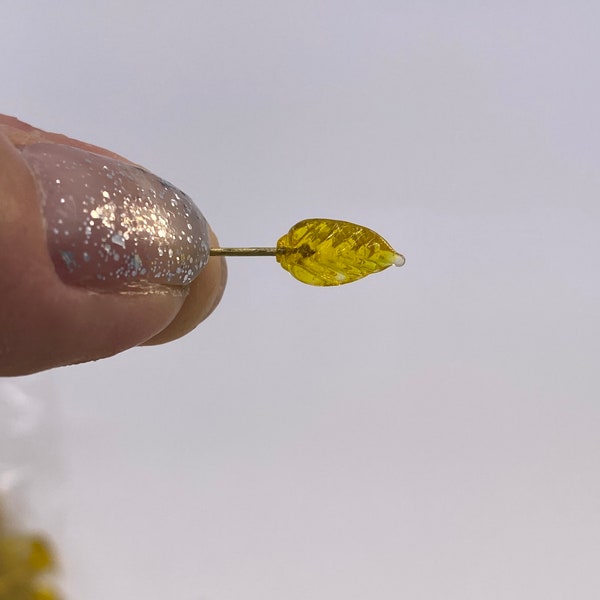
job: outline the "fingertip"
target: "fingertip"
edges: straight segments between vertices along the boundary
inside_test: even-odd
[[[177,339],[191,332],[215,310],[223,295],[227,280],[227,266],[224,257],[211,257],[207,264],[190,286],[184,303],[174,319],[165,329],[142,344],[147,346],[163,344]],[[214,247],[219,245],[214,233],[210,231],[211,243]]]
[[[163,343],[184,335],[210,314],[220,299],[227,274],[223,259],[210,259],[190,286],[174,286],[157,283],[134,290],[105,290],[101,293],[81,286],[67,284],[59,277],[49,252],[40,197],[40,188],[29,165],[20,149],[20,143],[57,142],[67,144],[68,138],[57,140],[55,134],[47,134],[20,122],[0,120],[0,375],[10,376],[27,374],[55,367],[103,358],[145,343]],[[79,142],[72,147],[90,149],[88,145]],[[114,158],[112,153],[96,150]]]

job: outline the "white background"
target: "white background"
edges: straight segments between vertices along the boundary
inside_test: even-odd
[[[599,226],[600,222],[600,5],[594,1],[238,1],[135,2],[131,0],[39,2],[2,0],[0,109],[31,123],[115,150],[177,184],[194,198],[225,245],[270,245],[296,221],[313,216],[339,217],[375,228],[407,257],[407,265],[335,290],[301,286],[270,259],[230,259],[230,283],[219,309],[192,335],[164,347],[131,351],[109,360],[43,375],[58,396],[59,516],[48,521],[62,558],[66,587],[72,600],[364,600],[598,599],[600,592]]]

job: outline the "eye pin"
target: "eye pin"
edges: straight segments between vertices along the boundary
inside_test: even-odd
[[[371,229],[345,221],[326,219],[307,219],[296,224],[283,236],[279,239],[275,247],[227,248],[212,248],[209,254],[213,256],[275,256],[280,265],[298,280],[306,284],[318,286],[336,286],[352,282],[392,266],[402,266],[405,262],[404,256],[395,251],[387,241]]]

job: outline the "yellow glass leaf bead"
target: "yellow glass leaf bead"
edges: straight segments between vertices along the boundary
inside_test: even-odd
[[[405,261],[403,256],[395,251],[385,239],[371,229],[345,221],[325,219],[306,219],[294,225],[289,232],[278,240],[276,258],[279,263],[298,280],[304,283],[317,286],[333,286],[349,283],[385,269],[392,265],[401,266]]]

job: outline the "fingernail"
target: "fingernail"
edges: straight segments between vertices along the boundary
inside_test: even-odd
[[[65,283],[102,291],[113,291],[141,288],[154,284],[182,286],[190,283],[207,263],[209,256],[209,240],[208,227],[204,217],[188,196],[169,183],[139,167],[70,146],[50,143],[36,143],[22,147],[22,153],[39,185],[49,251],[57,273]]]

